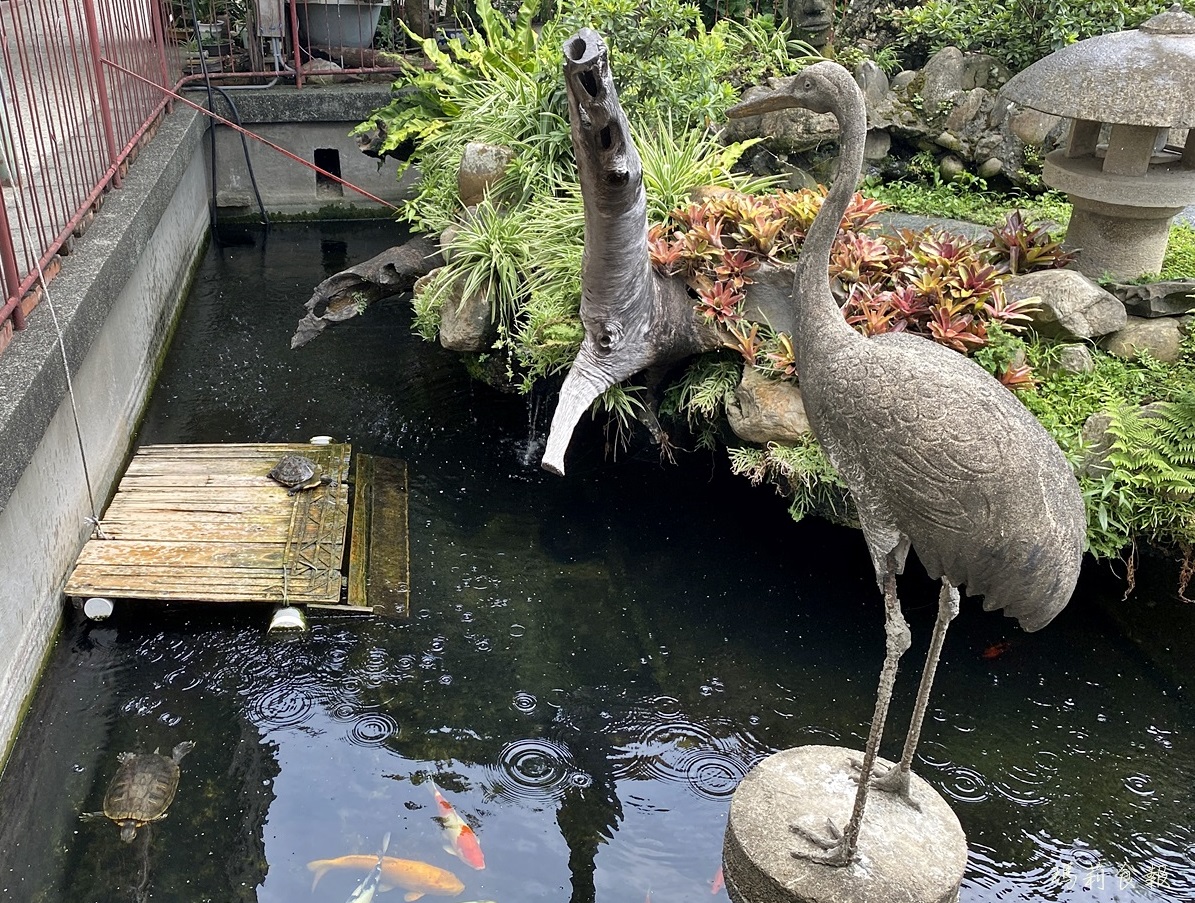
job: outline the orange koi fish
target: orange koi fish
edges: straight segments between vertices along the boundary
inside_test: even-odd
[[[720,866],[714,876],[711,885],[711,894],[717,894],[719,890],[723,889],[725,885],[724,879],[723,868]]]
[[[423,862],[383,856],[381,860],[381,875],[376,888],[382,893],[398,887],[408,892],[404,896],[405,901],[415,901],[426,895],[456,896],[464,890],[464,884],[451,872]],[[307,863],[307,868],[314,873],[312,890],[329,870],[344,869],[362,872],[375,868],[380,860],[377,855],[345,855],[335,859],[315,860]]]
[[[1000,641],[989,646],[981,653],[981,657],[988,660],[994,659],[1002,655],[1012,648],[1012,643],[1008,641]]]
[[[441,825],[445,838],[444,849],[452,855],[456,856],[472,868],[480,870],[485,868],[484,857],[475,833],[468,823],[459,816],[451,805],[443,796],[434,782],[428,779],[438,810],[438,815],[434,817]]]

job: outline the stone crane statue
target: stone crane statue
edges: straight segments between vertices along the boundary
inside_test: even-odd
[[[1077,481],[1057,444],[1016,398],[982,368],[960,354],[921,337],[900,333],[864,337],[847,324],[830,290],[828,267],[831,248],[861,168],[866,127],[864,99],[850,74],[836,63],[821,62],[730,109],[729,116],[744,117],[796,106],[835,114],[841,129],[838,175],[806,237],[794,280],[797,369],[812,431],[852,493],[885,603],[886,654],[853,809],[845,830],[831,824],[825,837],[795,825],[792,829],[821,850],[793,855],[834,866],[853,862],[869,786],[896,793],[912,805],[909,774],[947,627],[958,611],[958,586],[983,597],[985,610],[1001,609],[1029,632],[1045,626],[1068,603],[1079,573],[1086,537],[1085,511]],[[911,546],[931,576],[941,580],[939,610],[901,760],[884,774],[872,777],[901,654],[910,646],[910,634],[896,595],[896,580]]]

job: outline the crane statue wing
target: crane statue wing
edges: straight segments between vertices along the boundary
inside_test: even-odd
[[[911,545],[929,574],[984,597],[985,609],[999,608],[1031,631],[1045,625],[1066,603],[1074,584],[1085,537],[1085,519],[1081,504],[1058,484],[1060,474],[1070,476],[1059,447],[1022,404],[982,368],[951,350],[919,337],[889,333],[854,344],[847,356],[830,352],[831,366],[808,376],[830,391],[816,395],[835,398],[834,411],[811,411],[815,433],[823,416],[834,418],[833,441],[826,451],[852,489],[870,545],[878,538],[873,557]],[[971,415],[960,422],[948,399],[964,401]]]

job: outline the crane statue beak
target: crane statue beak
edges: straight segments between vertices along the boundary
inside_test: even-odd
[[[728,118],[746,118],[793,107],[798,104],[788,89],[789,84],[796,75],[787,78],[770,80],[768,87],[751,87],[746,93],[745,99],[727,110],[726,114]]]

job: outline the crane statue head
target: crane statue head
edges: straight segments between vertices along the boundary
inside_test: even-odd
[[[811,65],[794,76],[770,80],[768,88],[730,108],[726,114],[731,118],[755,116],[790,108],[801,107],[816,113],[837,113],[851,108],[853,104],[861,102],[861,95],[853,77],[840,65],[829,60]]]

